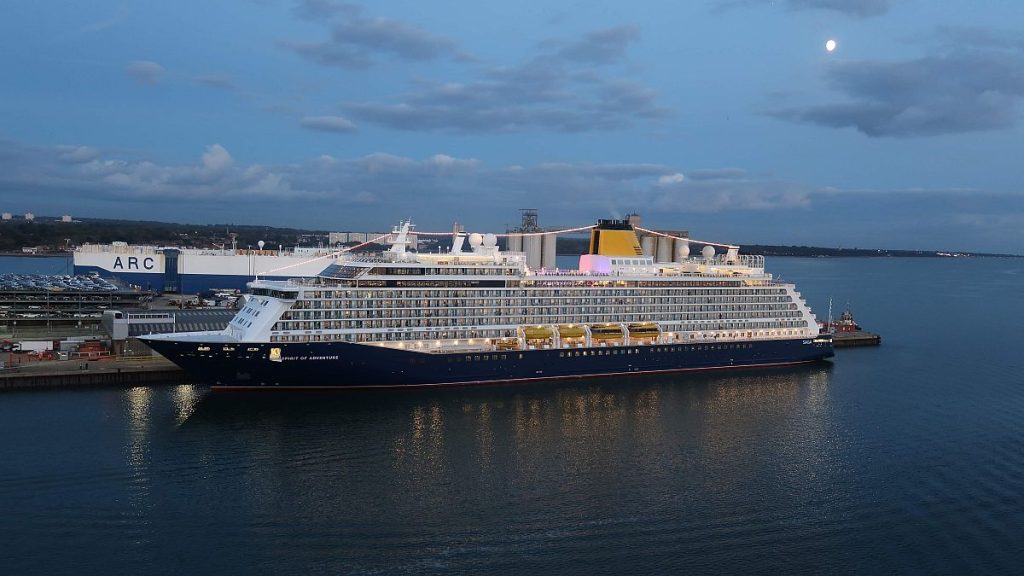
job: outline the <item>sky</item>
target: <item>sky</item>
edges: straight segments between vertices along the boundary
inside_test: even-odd
[[[450,230],[454,220],[475,231],[501,231],[519,221],[519,208],[538,208],[541,226],[568,227],[638,212],[645,226],[689,231],[694,238],[720,242],[1024,253],[1024,4],[1018,0],[696,0],[692,1],[520,0],[516,2],[273,0],[71,1],[5,0],[0,27],[0,210],[7,212],[205,223],[259,224],[329,230],[382,230],[410,216],[422,231]]]

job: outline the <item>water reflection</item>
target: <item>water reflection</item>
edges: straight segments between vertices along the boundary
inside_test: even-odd
[[[828,394],[829,370],[823,369],[795,373],[785,376],[773,374],[723,379],[707,389],[707,395],[702,402],[702,424],[699,430],[702,439],[694,445],[700,449],[694,456],[707,480],[703,489],[713,497],[728,499],[741,487],[756,483],[759,475],[780,478],[785,484],[815,488],[815,475],[827,476],[834,472],[833,458],[841,441],[841,431],[834,430],[829,419]],[[748,464],[737,466],[736,462],[743,462]]]
[[[153,391],[151,387],[134,387],[124,391],[123,396],[127,418],[127,424],[126,428],[128,436],[126,444],[127,460],[130,467],[137,473],[141,473],[145,460],[148,447],[148,439],[151,423],[150,413]]]
[[[151,501],[151,485],[149,472],[150,460],[150,446],[153,424],[153,403],[154,389],[149,387],[135,387],[123,391],[122,398],[126,419],[125,432],[127,436],[125,440],[125,455],[129,472],[127,496],[131,517],[142,525],[149,524],[146,520]],[[144,540],[140,534],[140,541]]]
[[[417,405],[410,409],[407,431],[403,434],[396,434],[392,442],[392,465],[396,473],[414,483],[431,478],[435,479],[443,478],[448,472],[444,453],[445,449],[444,411],[440,405],[433,403],[427,405]]]
[[[251,481],[273,492],[318,482],[360,482],[377,466],[385,464],[375,481],[395,489],[406,500],[424,499],[440,505],[450,501],[454,485],[472,491],[490,482],[542,485],[555,480],[565,490],[583,483],[599,485],[621,475],[665,479],[698,468],[712,491],[727,492],[769,468],[796,482],[829,470],[829,443],[838,440],[828,421],[830,364],[761,373],[611,379],[541,385],[395,392],[348,392],[311,396],[303,394],[211,394],[196,402],[195,389],[180,388],[174,394],[183,433],[198,432],[196,443],[218,442],[216,432],[229,430],[236,444],[232,457],[249,460]],[[284,473],[276,462],[288,462],[288,479],[266,477]],[[207,448],[214,452],[230,448],[231,442]]]
[[[173,387],[170,391],[170,395],[173,401],[176,412],[176,424],[180,426],[191,416],[203,395],[198,386],[182,384]]]
[[[487,403],[482,403],[478,406],[477,413],[477,430],[476,437],[478,442],[479,460],[481,468],[485,471],[489,471],[494,448],[494,437],[491,405]]]

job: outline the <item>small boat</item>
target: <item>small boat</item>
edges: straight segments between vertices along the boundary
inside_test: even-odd
[[[881,336],[875,333],[864,331],[859,324],[855,321],[851,310],[847,308],[841,315],[839,319],[831,322],[826,322],[821,324],[823,332],[832,333],[833,347],[871,346],[880,345]]]

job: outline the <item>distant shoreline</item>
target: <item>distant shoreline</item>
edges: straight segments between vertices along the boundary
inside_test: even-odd
[[[85,218],[72,223],[48,222],[45,217],[38,217],[36,222],[3,222],[0,226],[5,231],[0,240],[0,256],[32,258],[72,257],[64,248],[88,243],[107,244],[117,241],[155,246],[173,246],[181,244],[197,247],[230,245],[234,242],[239,246],[255,246],[260,240],[271,246],[312,246],[329,244],[329,232],[250,225],[206,225],[140,221],[109,220]],[[920,257],[933,258],[982,257],[1024,258],[1023,254],[1003,254],[957,250],[925,250],[879,249],[760,244],[741,245],[741,253],[754,255],[800,257]],[[559,236],[557,244],[557,254],[564,256],[577,255],[588,251],[589,239]],[[22,252],[21,247],[35,247],[46,248],[47,252],[31,254]],[[434,238],[433,247],[447,245],[446,239]],[[691,240],[691,248],[698,252],[703,243]]]
[[[773,257],[824,258],[874,258],[895,257],[918,258],[1024,258],[1024,255],[960,251],[847,248],[841,248],[814,246],[778,245],[766,245],[751,244],[740,246],[740,253]],[[570,238],[559,238],[558,245],[561,249],[558,254],[562,256],[573,256],[588,251],[588,241],[584,239]],[[698,241],[691,241],[691,254],[699,254],[700,249],[704,244]]]

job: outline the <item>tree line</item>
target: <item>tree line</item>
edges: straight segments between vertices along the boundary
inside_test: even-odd
[[[326,244],[327,232],[263,226],[223,224],[206,225],[124,220],[86,220],[67,223],[39,219],[31,222],[21,220],[0,222],[0,252],[21,252],[23,247],[39,247],[46,252],[70,251],[79,245],[89,243],[104,244],[119,241],[135,244],[206,248],[232,245],[229,233],[237,234],[236,241],[239,248],[256,247],[259,241],[264,241],[266,249],[276,249],[278,245],[289,247],[298,245],[315,246],[320,242]]]

